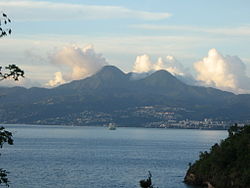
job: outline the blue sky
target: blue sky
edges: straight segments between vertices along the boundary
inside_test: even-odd
[[[38,85],[43,86],[54,77],[54,72],[61,72],[66,82],[75,78],[66,74],[72,73],[73,62],[61,64],[54,61],[54,56],[63,55],[60,49],[72,45],[80,49],[92,44],[93,53],[100,54],[107,60],[102,64],[113,64],[127,72],[135,70],[135,62],[145,65],[147,58],[139,58],[141,62],[136,58],[145,55],[149,57],[151,69],[160,58],[165,59],[166,56],[172,56],[183,70],[187,70],[195,79],[201,72],[195,68],[194,64],[208,56],[209,50],[215,48],[225,59],[226,65],[230,67],[221,73],[228,73],[237,78],[235,83],[245,78],[238,78],[239,73],[232,73],[232,67],[225,55],[238,56],[245,67],[244,69],[247,79],[250,74],[250,10],[250,0],[227,0],[215,1],[191,0],[187,1],[181,0],[128,0],[124,1],[118,0],[73,0],[63,1],[49,0],[45,1],[1,0],[0,7],[12,20],[11,28],[13,29],[13,34],[1,40],[0,46],[1,60],[1,65],[12,63],[18,64],[25,69],[27,78],[30,82],[25,81],[20,83],[26,85]],[[201,81],[221,89],[216,79],[211,78]],[[83,63],[86,69],[90,66]]]

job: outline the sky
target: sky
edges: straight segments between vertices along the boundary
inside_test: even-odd
[[[12,35],[0,39],[0,65],[16,64],[24,70],[26,78],[14,84],[29,87],[35,86],[42,87],[52,87],[78,79],[82,79],[92,75],[106,65],[114,65],[126,72],[145,73],[164,69],[192,84],[218,88],[236,93],[250,93],[250,0],[222,0],[218,1],[212,0],[208,1],[202,0],[116,0],[66,0],[62,1],[50,0],[45,1],[37,0],[0,0],[0,10],[8,15],[13,22],[7,26],[13,29]],[[0,82],[0,85],[13,85],[13,81],[8,80]]]

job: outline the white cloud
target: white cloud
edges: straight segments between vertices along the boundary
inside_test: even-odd
[[[15,0],[9,1],[11,0],[1,0],[0,5],[1,9],[8,12],[15,20],[36,21],[69,20],[77,20],[100,19],[122,19],[127,18],[147,20],[161,20],[170,17],[170,13],[165,13],[151,12],[135,10],[117,6],[109,6],[89,5],[70,3],[52,2],[46,1],[42,1],[18,0],[20,1]]]
[[[172,74],[174,75],[178,75],[183,76],[187,74],[187,70],[185,70],[181,63],[176,60],[175,57],[171,56],[166,56],[166,58],[164,59],[160,57],[158,58],[157,62],[153,63],[150,58],[149,55],[143,54],[145,55],[137,56],[136,59],[133,69],[133,72],[138,73],[144,73],[152,71],[162,70],[166,70]]]
[[[174,75],[178,75],[183,76],[187,74],[187,70],[185,70],[182,64],[179,61],[178,62],[174,56],[167,55],[169,56],[166,56],[165,61],[161,58],[159,58],[157,63],[156,66],[156,70],[165,69],[169,72],[173,74]]]
[[[90,42],[95,44],[96,48],[105,54],[111,63],[129,72],[133,66],[133,57],[137,54],[150,53],[151,57],[161,56],[164,63],[168,62],[167,58],[163,56],[166,51],[175,55],[186,63],[185,66],[187,66],[193,62],[197,61],[197,56],[200,56],[200,52],[205,51],[202,49],[212,46],[220,46],[217,44],[221,44],[233,47],[234,52],[242,57],[247,66],[249,66],[249,59],[246,53],[246,48],[235,40],[228,39],[228,41],[220,38],[218,39],[200,37],[180,36],[143,36],[109,37],[111,36],[103,37],[102,36],[85,38],[81,36],[70,35],[69,37],[73,43],[80,45],[82,41]],[[53,75],[56,72],[60,71],[62,73],[64,81],[70,81],[72,79],[72,65],[63,64],[57,63],[57,66],[52,66],[48,63],[47,56],[47,52],[52,50],[55,45],[60,49],[52,53],[51,57],[53,57],[62,50],[61,46],[66,46],[66,48],[74,48],[66,45],[71,42],[63,35],[47,36],[39,35],[38,36],[25,39],[20,39],[4,38],[2,43],[0,43],[0,51],[2,52],[1,61],[0,59],[1,65],[15,64],[19,65],[32,80],[36,80],[43,84],[47,83],[49,79],[54,80]],[[235,92],[239,93],[248,92],[250,89],[247,89],[250,82],[243,79],[250,77],[245,75],[250,73],[248,68],[247,73],[243,72],[243,76],[236,76],[244,80],[240,82],[242,86],[237,86],[242,89]],[[166,65],[162,66],[159,60],[153,61],[148,57],[150,62],[149,69],[157,69],[154,67],[152,68],[152,64],[162,67],[168,68],[170,72],[174,72],[174,69],[170,70],[171,66]],[[216,86],[213,82],[209,84],[204,81],[202,81],[205,86],[213,86],[221,89],[225,89],[233,92],[235,89]],[[31,57],[32,54],[26,53],[27,49],[32,49],[36,55]],[[181,69],[180,73],[186,73],[186,71]],[[142,68],[137,70],[142,73]],[[249,40],[246,36],[245,42]],[[214,76],[211,72],[210,77]],[[213,80],[210,78],[206,80]],[[38,55],[42,57],[41,59]]]
[[[54,74],[54,80],[50,80],[46,85],[47,86],[52,87],[62,84],[66,83],[66,82],[63,78],[63,76],[61,72],[57,72],[55,73]]]
[[[153,65],[152,64],[149,56],[145,54],[144,55],[138,56],[137,55],[136,60],[133,68],[133,72],[141,73],[146,72],[148,72],[152,70],[153,69]]]
[[[55,79],[51,80],[46,85],[53,86],[57,85],[63,83],[67,81],[82,79],[87,77],[95,73],[99,70],[104,66],[107,65],[106,59],[102,57],[102,54],[97,54],[92,46],[87,46],[83,48],[76,46],[68,46],[61,48],[50,55],[50,57],[51,63],[56,65],[60,67],[62,71],[55,73]]]
[[[194,63],[194,67],[197,72],[197,80],[202,81],[204,85],[209,86],[215,87],[224,90],[231,91],[237,93],[246,93],[246,92],[250,93],[250,79],[246,74],[246,68],[245,64],[241,61],[241,59],[236,56],[224,56],[221,54],[215,49],[211,49],[208,53],[208,56],[203,58],[201,61]]]

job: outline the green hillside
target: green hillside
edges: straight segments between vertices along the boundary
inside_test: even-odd
[[[217,188],[250,188],[250,125],[242,127],[235,126],[230,127],[229,133],[229,137],[221,142],[220,144],[216,144],[210,148],[210,152],[202,152],[200,155],[200,159],[190,166],[184,179],[185,183],[192,185],[203,186],[209,183],[213,186]]]

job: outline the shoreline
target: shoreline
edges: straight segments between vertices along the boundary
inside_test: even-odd
[[[152,127],[134,126],[125,126],[127,125],[119,126],[118,124],[117,128],[137,128],[154,129],[177,129],[194,130],[204,130],[225,131],[229,129],[223,128],[201,128],[203,127],[198,128],[182,127]],[[50,127],[54,126],[59,127],[59,126],[66,127],[105,127],[106,129],[106,126],[102,125],[74,125],[56,124],[25,124],[21,123],[23,124],[0,124],[0,126],[4,126],[2,127],[9,126],[42,126]]]

